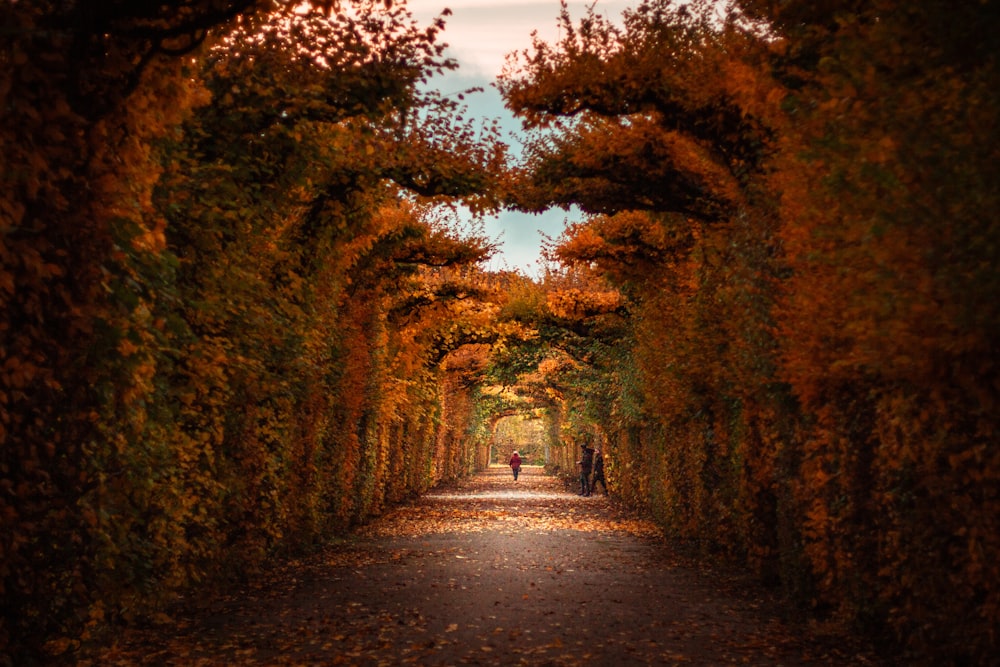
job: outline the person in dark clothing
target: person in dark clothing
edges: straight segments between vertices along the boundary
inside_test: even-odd
[[[603,487],[604,495],[608,495],[608,491],[604,473],[604,460],[602,452],[600,448],[596,448],[593,460],[593,474],[590,485],[588,494],[593,493],[599,481]]]
[[[517,481],[521,465],[521,458],[518,452],[514,450],[510,458],[508,463],[512,470],[513,474],[514,480]]]
[[[581,490],[579,495],[590,496],[590,475],[592,470],[593,462],[594,449],[590,447],[586,442],[581,445],[581,458],[578,462],[580,477]]]

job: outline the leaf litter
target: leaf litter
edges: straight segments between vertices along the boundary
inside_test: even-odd
[[[506,469],[493,468],[398,507],[310,558],[284,561],[240,589],[215,598],[190,601],[171,611],[172,622],[126,629],[87,665],[169,665],[203,667],[230,665],[637,665],[660,664],[717,665],[877,665],[879,661],[846,635],[814,633],[773,597],[736,576],[705,567],[676,550],[652,521],[634,515],[606,496],[579,497],[563,481],[527,466],[516,483]]]

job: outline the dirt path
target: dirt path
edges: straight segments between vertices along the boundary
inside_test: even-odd
[[[873,665],[875,661],[843,642],[817,639],[779,620],[779,607],[747,587],[685,564],[671,552],[652,524],[628,517],[604,496],[580,497],[566,490],[562,482],[528,466],[516,483],[507,468],[496,468],[392,511],[336,548],[308,562],[294,562],[270,574],[266,582],[150,629],[125,635],[94,664],[109,665],[609,665]]]

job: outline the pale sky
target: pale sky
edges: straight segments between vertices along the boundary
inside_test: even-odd
[[[446,18],[446,27],[442,41],[449,43],[451,56],[460,62],[466,74],[493,78],[499,73],[507,53],[531,46],[531,33],[536,30],[542,39],[551,42],[559,38],[557,19],[560,9],[560,0],[408,0],[406,5],[420,23],[427,24],[447,6],[453,14]],[[568,6],[574,19],[582,16],[592,3],[599,13],[611,18],[618,18],[624,9],[638,3],[628,0],[568,0]]]
[[[408,0],[406,6],[421,25],[429,25],[447,6],[453,14],[445,18],[446,24],[441,41],[449,45],[448,55],[459,62],[460,69],[446,78],[438,77],[432,80],[445,94],[481,85],[487,91],[466,98],[471,115],[490,118],[501,117],[506,132],[516,132],[521,126],[503,107],[499,94],[490,85],[500,73],[506,54],[530,48],[533,30],[545,41],[552,42],[559,38],[557,20],[560,10],[559,0]],[[507,212],[486,221],[486,234],[499,242],[500,252],[488,266],[492,269],[517,269],[532,277],[539,273],[541,232],[556,238],[562,232],[566,219],[576,219],[572,213],[555,209],[543,214],[532,215]],[[637,3],[629,0],[570,0],[568,4],[572,18],[580,18],[589,4],[594,4],[598,12],[610,18],[618,18],[626,7]]]

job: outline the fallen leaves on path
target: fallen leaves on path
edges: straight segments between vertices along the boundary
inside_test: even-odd
[[[507,469],[496,469],[462,480],[449,490],[432,492],[412,504],[394,509],[357,532],[367,537],[384,536],[412,536],[435,533],[497,531],[540,531],[563,530],[622,532],[639,537],[659,537],[662,533],[653,522],[627,515],[601,494],[582,498],[567,492],[563,480],[542,473],[541,469],[525,466],[519,480],[515,482]]]
[[[849,643],[838,644],[809,638],[780,619],[773,602],[749,593],[734,594],[730,584],[682,563],[652,523],[630,515],[604,496],[578,497],[539,469],[523,469],[519,481],[495,468],[391,511],[342,542],[306,559],[285,561],[230,595],[193,601],[172,611],[172,621],[126,631],[88,665],[168,665],[206,667],[229,665],[614,665],[682,664],[703,665],[873,665]]]

